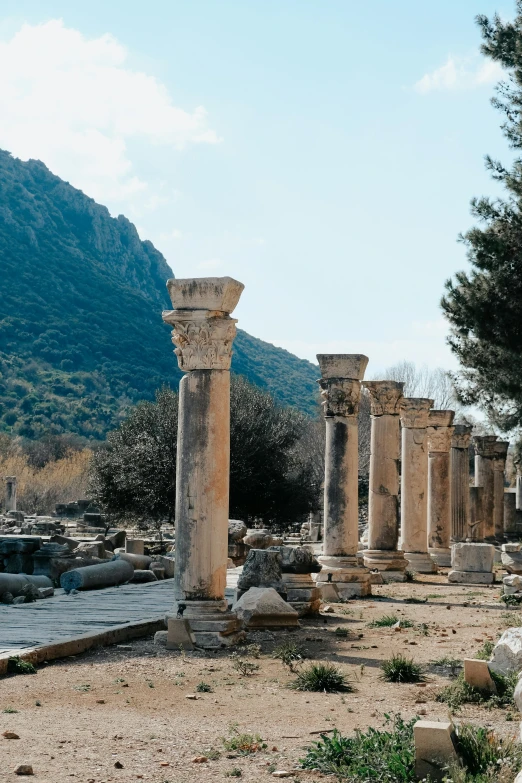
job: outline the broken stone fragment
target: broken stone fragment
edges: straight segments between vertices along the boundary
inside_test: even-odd
[[[122,584],[132,579],[135,572],[133,566],[125,560],[114,560],[100,564],[78,568],[65,572],[60,579],[60,585],[68,593],[74,590],[85,590]]]
[[[420,780],[428,778],[432,781],[443,781],[446,775],[448,766],[452,763],[459,763],[453,740],[454,730],[451,722],[442,722],[420,720],[414,726],[415,758],[415,773]]]
[[[252,628],[295,627],[299,627],[298,612],[282,599],[275,589],[269,588],[251,587],[244,594],[232,607],[232,611],[245,627]]]
[[[491,693],[496,693],[497,689],[490,673],[487,661],[476,659],[464,659],[464,679],[469,685],[479,690]]]
[[[492,656],[489,665],[490,670],[505,675],[522,670],[522,628],[518,627],[514,627],[506,630],[502,635],[493,650]]]
[[[252,587],[269,587],[279,591],[283,591],[282,572],[282,563],[281,556],[278,550],[251,549],[243,567],[243,571],[238,580],[238,590],[245,591]]]

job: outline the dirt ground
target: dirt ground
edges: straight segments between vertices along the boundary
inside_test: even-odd
[[[148,639],[103,649],[43,665],[35,676],[9,676],[0,680],[0,736],[5,730],[17,733],[20,739],[0,739],[0,780],[21,780],[12,770],[20,763],[32,764],[36,781],[58,783],[75,778],[83,783],[142,780],[151,783],[197,783],[240,776],[244,781],[269,781],[274,770],[293,771],[293,781],[318,780],[322,775],[294,769],[305,748],[324,731],[352,732],[356,727],[383,726],[385,713],[446,719],[447,706],[434,700],[438,689],[450,682],[450,671],[431,664],[444,656],[456,658],[472,657],[485,641],[494,639],[517,618],[514,612],[499,602],[500,586],[474,588],[447,584],[444,575],[418,577],[414,583],[373,587],[373,597],[332,606],[334,612],[303,621],[300,630],[250,634],[249,641],[262,645],[261,657],[247,659],[260,667],[252,676],[239,676],[228,653],[186,654],[168,652]],[[353,694],[304,693],[287,688],[295,676],[270,655],[275,647],[289,639],[301,642],[311,660],[336,662],[356,685]],[[426,681],[423,685],[389,684],[380,680],[380,662],[396,651],[403,652],[425,667]],[[511,735],[518,733],[518,715],[510,722],[509,710],[464,707],[456,719],[474,721]],[[249,756],[234,755],[223,748],[223,738],[229,736],[233,724],[239,732],[259,733],[267,747]],[[370,629],[367,624],[387,613],[413,621],[415,627],[398,631],[387,628]],[[219,757],[199,764],[192,759],[214,752],[220,751]],[[212,692],[195,693],[201,681],[211,686]],[[335,635],[335,628],[348,629],[348,637]],[[411,598],[428,599],[422,603],[408,603]]]

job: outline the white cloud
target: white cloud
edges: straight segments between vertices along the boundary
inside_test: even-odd
[[[214,144],[220,141],[215,132],[208,128],[205,108],[199,107],[189,112],[174,105],[166,87],[153,76],[129,68],[127,49],[109,33],[89,40],[79,31],[65,27],[62,20],[54,20],[38,25],[24,25],[11,39],[0,42],[0,145],[22,159],[39,158],[54,172],[103,203],[120,205],[140,193],[145,211],[154,209],[156,196],[147,192],[148,184],[135,173],[129,146],[135,140],[179,150],[190,144]]]
[[[507,75],[498,62],[487,60],[479,60],[475,57],[470,58],[454,57],[449,55],[445,64],[432,72],[424,75],[420,80],[415,83],[414,88],[417,92],[424,94],[435,91],[462,90],[475,88],[484,85],[496,83]]]

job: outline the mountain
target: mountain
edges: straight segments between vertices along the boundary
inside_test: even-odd
[[[134,225],[123,216],[112,218],[106,208],[51,173],[41,161],[22,162],[0,149],[0,430],[34,439],[50,431],[74,433],[99,440],[122,419],[130,405],[142,399],[153,399],[155,390],[165,383],[176,388],[181,376],[170,342],[170,328],[161,322],[161,309],[171,309],[164,282],[173,274],[161,253],[148,241],[141,241]],[[317,367],[239,330],[231,370],[272,393],[282,404],[291,405],[311,414],[317,411]]]

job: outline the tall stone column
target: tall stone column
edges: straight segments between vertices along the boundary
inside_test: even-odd
[[[176,611],[188,622],[197,646],[212,648],[226,646],[237,641],[239,626],[236,616],[227,611],[225,595],[228,549],[230,436],[230,367],[236,320],[230,317],[244,288],[243,284],[228,277],[169,280],[167,285],[174,309],[163,313],[163,320],[173,327],[172,337],[180,369],[187,374],[180,381],[176,484],[176,549],[174,586]]]
[[[428,552],[438,566],[451,567],[451,497],[450,450],[454,429],[452,425],[454,417],[454,411],[446,410],[431,410],[429,414],[427,431],[428,437]]]
[[[484,543],[484,524],[483,497],[484,487],[473,486],[469,488],[470,508],[469,534],[468,538],[475,542]]]
[[[324,600],[337,601],[368,594],[371,590],[369,570],[357,564],[358,539],[358,413],[362,378],[369,359],[361,355],[317,355],[322,377],[319,381],[322,391],[326,430],[325,467],[323,556],[318,559],[323,568],[316,579]]]
[[[508,541],[516,541],[518,538],[517,527],[516,492],[516,488],[507,488],[504,492],[504,507],[503,511],[504,521],[504,534]]]
[[[5,506],[6,512],[11,511],[17,511],[17,478],[14,476],[5,476],[6,485]]]
[[[484,540],[487,542],[493,541],[495,537],[494,514],[494,484],[493,461],[495,454],[495,449],[494,444],[497,440],[497,436],[491,435],[489,436],[475,436],[473,440],[475,448],[475,486],[483,488],[482,497],[482,511],[483,533]]]
[[[464,542],[470,534],[469,524],[470,520],[469,500],[470,496],[469,446],[471,438],[472,427],[467,425],[455,425],[451,443],[450,459],[451,481],[451,537],[454,542]]]
[[[519,462],[516,466],[516,510],[522,510],[522,466]]]
[[[411,570],[420,573],[432,573],[437,571],[435,563],[428,553],[427,539],[428,457],[427,429],[429,412],[434,400],[423,398],[403,398],[401,402],[402,448],[401,495],[401,547]]]
[[[505,469],[506,459],[509,446],[509,442],[503,441],[494,442],[495,454],[493,461],[494,487],[494,500],[493,515],[496,540],[501,544],[504,540],[504,499]]]
[[[403,395],[404,383],[385,381],[364,381],[364,386],[369,390],[371,402],[371,436],[369,482],[369,509],[368,548],[364,553],[364,563],[368,568],[379,570],[385,582],[406,581],[405,571],[408,565],[403,552],[398,549],[399,517],[400,401]]]

